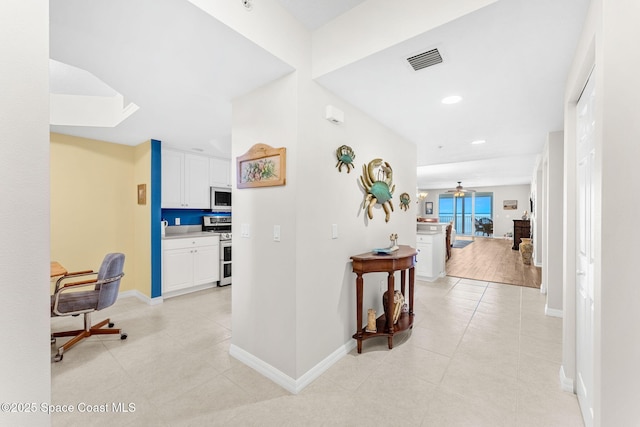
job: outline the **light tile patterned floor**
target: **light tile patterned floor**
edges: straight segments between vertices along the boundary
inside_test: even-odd
[[[52,364],[52,400],[54,404],[72,404],[77,410],[73,413],[58,413],[53,416],[53,426],[370,426],[393,425],[422,426],[533,426],[566,427],[583,425],[575,395],[561,391],[558,376],[561,358],[561,320],[545,316],[543,310],[545,297],[536,289],[446,277],[434,283],[416,282],[416,321],[413,330],[396,336],[393,350],[388,351],[385,338],[366,340],[360,355],[353,350],[298,395],[294,396],[228,355],[231,332],[231,287],[218,288],[170,299],[158,306],[149,306],[133,298],[122,299],[101,314],[99,319],[109,316],[129,333],[129,339],[122,341],[116,336],[93,337],[69,351],[62,362]],[[52,319],[53,330],[75,327],[81,319]],[[113,412],[112,402],[135,405],[135,412]],[[86,412],[93,404],[97,410],[107,407],[109,412]]]

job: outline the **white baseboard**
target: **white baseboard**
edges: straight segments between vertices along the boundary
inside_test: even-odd
[[[555,309],[549,308],[545,303],[545,314],[548,316],[552,317],[563,318],[563,310],[559,309]]]
[[[446,277],[446,272],[443,272],[433,277],[426,276],[422,275],[420,275],[416,273],[415,278],[417,280],[419,280],[431,282],[435,282],[439,278]]]
[[[186,294],[212,288],[217,287],[217,282],[212,282],[203,284],[189,287],[173,291],[167,292],[163,292],[163,298],[169,298]]]
[[[145,303],[149,305],[155,305],[163,303],[163,297],[151,298],[143,294],[137,290],[130,290],[128,291],[120,292],[118,295],[118,299],[122,298],[135,297]]]
[[[574,383],[573,379],[567,377],[564,370],[564,367],[561,365],[559,373],[560,381],[562,390],[568,392],[575,393],[574,387]]]
[[[293,394],[297,394],[321,375],[330,367],[347,354],[356,346],[355,341],[351,340],[339,348],[296,380],[285,374],[281,371],[237,346],[231,344],[229,351],[230,355],[263,375]]]

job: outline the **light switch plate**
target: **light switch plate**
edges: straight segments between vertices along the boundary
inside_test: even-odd
[[[245,223],[241,224],[241,237],[244,238],[249,238],[250,236],[250,225]]]
[[[336,224],[332,224],[332,239],[337,239],[338,237],[338,225]]]
[[[280,225],[274,225],[273,230],[273,240],[277,242],[281,241],[280,240],[280,236],[281,232]]]

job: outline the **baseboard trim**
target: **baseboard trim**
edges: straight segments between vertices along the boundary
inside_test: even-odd
[[[229,354],[235,358],[293,394],[297,394],[319,377],[328,369],[339,360],[351,351],[355,346],[355,341],[350,340],[349,342],[340,347],[296,380],[269,364],[258,358],[252,354],[233,344],[230,345]]]
[[[563,310],[559,309],[555,309],[549,308],[545,303],[545,314],[548,316],[552,317],[563,318]]]
[[[163,297],[150,298],[137,290],[131,290],[127,291],[121,292],[118,295],[118,299],[123,298],[134,297],[149,305],[155,305],[163,303]]]
[[[164,293],[163,294],[163,298],[169,298],[186,294],[203,290],[217,287],[217,282],[212,282],[176,290]]]
[[[575,395],[574,384],[574,380],[566,376],[563,365],[561,365],[559,372],[560,381],[561,385],[561,389],[564,391],[574,393]]]
[[[296,394],[301,391],[315,380],[318,378],[332,366],[356,347],[356,341],[352,339],[345,344],[341,346],[328,356],[308,371],[297,380],[297,390]]]

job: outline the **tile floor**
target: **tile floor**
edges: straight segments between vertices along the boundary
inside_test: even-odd
[[[421,426],[564,426],[583,426],[576,396],[560,390],[558,375],[561,358],[561,320],[543,315],[544,297],[535,289],[446,277],[434,283],[416,282],[416,321],[413,330],[395,336],[393,350],[386,349],[386,338],[366,340],[359,356],[354,349],[298,395],[293,395],[228,355],[231,332],[231,287],[217,288],[166,300],[162,305],[150,306],[133,298],[124,298],[95,318],[99,320],[109,316],[130,335],[124,342],[117,336],[92,337],[69,351],[62,362],[52,364],[52,403],[73,405],[77,412],[53,414],[53,426],[363,426],[394,425]],[[59,330],[82,322],[77,318],[52,319],[52,330]],[[112,403],[134,404],[136,411],[114,412]]]

